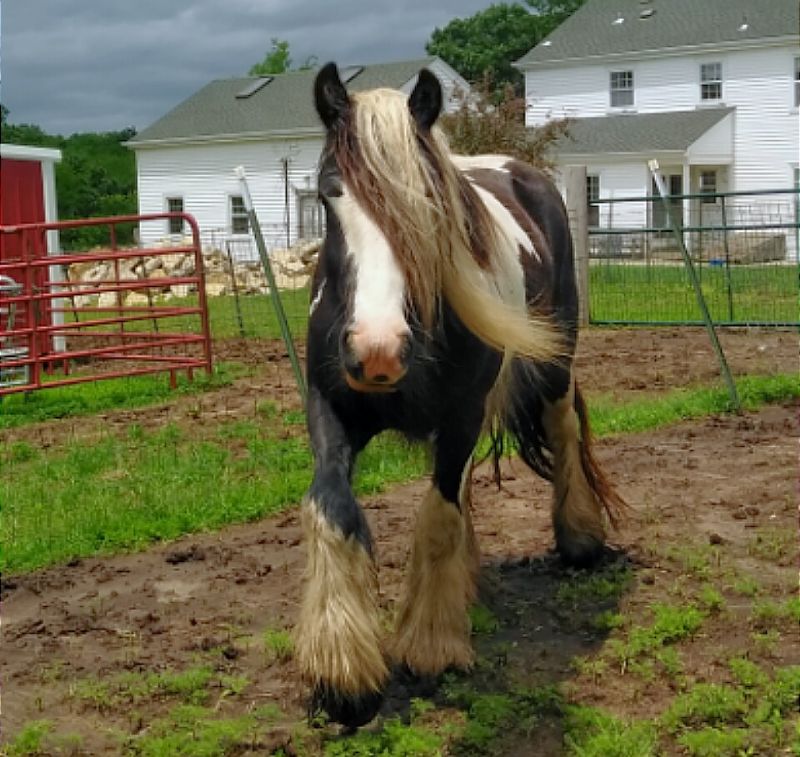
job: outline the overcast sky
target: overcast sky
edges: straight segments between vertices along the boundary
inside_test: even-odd
[[[10,123],[34,123],[51,133],[67,135],[75,132],[117,130],[130,126],[143,129],[212,79],[243,75],[270,50],[272,37],[288,41],[295,66],[314,54],[321,64],[331,59],[341,64],[388,62],[425,56],[424,47],[434,28],[488,7],[493,0],[0,0],[2,27],[0,35],[0,101],[10,110]]]

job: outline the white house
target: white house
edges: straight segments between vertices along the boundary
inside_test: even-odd
[[[262,231],[272,246],[288,246],[300,239],[320,236],[322,223],[316,189],[316,169],[325,134],[313,104],[314,69],[262,77],[249,77],[213,81],[126,143],[136,153],[139,213],[144,214],[181,210],[195,215],[205,240],[227,246],[237,258],[256,255],[250,244],[248,221],[234,167],[244,165]],[[470,90],[467,82],[438,57],[411,61],[341,68],[340,76],[352,91],[390,86],[411,93],[418,73],[425,66],[438,76],[445,91],[447,108],[454,109],[459,103],[458,93]],[[142,223],[140,241],[148,243],[182,233],[181,224]]]
[[[525,74],[528,125],[535,126],[556,118],[571,118],[569,136],[558,143],[556,165],[584,164],[588,169],[587,191],[589,198],[636,197],[654,194],[647,161],[657,159],[671,194],[723,191],[746,191],[789,188],[798,184],[800,76],[800,19],[797,0],[590,0],[516,64]],[[645,205],[616,205],[591,208],[590,223],[600,225],[650,222],[661,226],[659,217],[645,218]],[[716,202],[683,203],[684,223],[688,213],[714,214]],[[792,214],[796,200],[786,195],[780,199]]]

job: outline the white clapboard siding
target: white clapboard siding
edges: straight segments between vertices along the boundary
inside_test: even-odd
[[[733,129],[734,156],[732,165],[726,172],[726,189],[743,191],[792,186],[800,145],[798,110],[794,105],[794,59],[800,55],[797,45],[787,44],[748,49],[643,57],[615,61],[537,69],[526,72],[527,123],[533,127],[555,118],[570,117],[574,118],[597,117],[619,114],[622,110],[610,107],[610,71],[634,71],[634,105],[625,111],[633,113],[659,113],[722,105],[737,108],[733,118],[718,127],[721,131]],[[714,62],[722,63],[723,90],[721,101],[703,102],[700,95],[700,65]],[[716,165],[712,135],[693,151],[704,154],[709,165]],[[647,172],[639,170],[642,181],[634,194],[646,193],[649,186]],[[609,157],[597,156],[588,161],[598,170],[598,160],[605,166],[614,166]],[[690,151],[687,159],[694,165],[704,162]],[[609,175],[609,186],[616,181],[613,169]]]
[[[183,197],[185,211],[194,215],[203,233],[231,228],[230,197],[242,194],[234,169],[240,165],[244,166],[253,200],[264,233],[273,244],[285,240],[287,215],[284,160],[288,161],[288,206],[290,241],[295,241],[297,234],[297,192],[316,189],[316,172],[322,141],[321,137],[287,140],[235,142],[136,150],[137,163],[139,210],[143,214],[167,211],[167,198]],[[153,243],[167,236],[167,224],[163,223],[142,224],[140,235],[143,243]]]

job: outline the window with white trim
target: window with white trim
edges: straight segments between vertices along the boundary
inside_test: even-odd
[[[634,105],[634,92],[633,71],[628,70],[626,71],[614,71],[610,72],[610,101],[611,107],[629,107]]]
[[[184,201],[182,197],[166,197],[167,212],[172,213],[182,213],[184,210]],[[179,235],[183,234],[184,228],[184,222],[182,218],[168,218],[168,234],[173,235]]]
[[[301,239],[313,239],[322,237],[324,234],[324,215],[322,206],[320,202],[318,193],[314,191],[297,191],[298,219],[298,237]]]
[[[699,193],[702,195],[710,195],[707,197],[702,197],[700,200],[702,204],[715,204],[717,200],[716,193],[718,192],[717,181],[717,172],[713,170],[701,171],[699,179]]]
[[[242,196],[230,196],[230,208],[231,230],[233,234],[248,234],[250,229],[249,224],[249,217]]]
[[[720,62],[700,64],[700,90],[701,102],[714,101],[722,99],[722,68]]]

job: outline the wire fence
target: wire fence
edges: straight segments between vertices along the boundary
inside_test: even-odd
[[[699,325],[702,320],[676,235],[669,227],[667,212],[693,262],[713,319],[721,325],[800,326],[798,275],[800,271],[798,207],[798,189],[748,193],[712,193],[669,196],[666,209],[660,197],[612,198],[593,201],[595,226],[589,229],[589,314],[591,323],[630,325]]]

